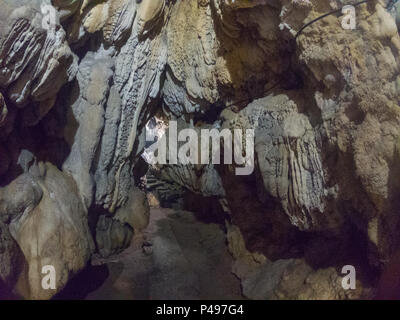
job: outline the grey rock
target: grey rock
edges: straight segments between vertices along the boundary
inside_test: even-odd
[[[3,95],[0,92],[0,128],[4,124],[6,116],[7,116],[8,110],[6,105],[4,99]]]
[[[0,86],[7,89],[9,99],[19,107],[23,107],[31,100],[38,103],[37,110],[40,119],[45,115],[41,112],[40,103],[53,101],[61,87],[75,76],[71,64],[76,64],[76,60],[67,43],[64,31],[58,23],[54,29],[47,31],[42,26],[44,15],[41,11],[41,1],[37,0],[31,1],[12,1],[6,0],[2,2],[3,8],[0,15],[1,22],[0,27]]]
[[[96,228],[96,240],[97,248],[101,256],[105,258],[118,253],[125,249],[129,246],[132,239],[133,234],[133,230],[130,226],[110,217],[104,215],[100,215]]]

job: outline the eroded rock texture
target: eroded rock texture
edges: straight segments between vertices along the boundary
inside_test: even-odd
[[[298,34],[303,25],[325,13],[340,7],[343,1],[331,0],[227,0],[118,0],[98,1],[76,0],[0,0],[0,220],[0,281],[25,298],[48,299],[63,288],[72,276],[85,267],[93,253],[107,257],[128,247],[134,233],[147,227],[149,211],[146,195],[138,189],[143,175],[141,155],[144,149],[146,125],[153,116],[168,120],[178,120],[182,128],[255,129],[255,168],[251,176],[236,176],[231,165],[173,165],[153,167],[149,181],[163,198],[184,197],[190,192],[192,199],[211,199],[220,205],[222,221],[226,220],[227,236],[232,254],[237,261],[232,271],[241,279],[244,296],[256,299],[338,299],[372,297],[384,265],[398,248],[399,207],[400,67],[399,5],[387,12],[386,1],[372,0],[357,7],[357,30],[343,30],[340,17],[332,15],[314,23]],[[344,291],[340,285],[342,265],[354,264],[360,274],[356,291]],[[42,268],[53,264],[57,273],[57,289],[48,291],[41,288]]]
[[[42,266],[52,265],[55,269],[57,275],[56,282],[57,288],[63,288],[71,276],[84,268],[94,249],[93,240],[88,228],[87,211],[80,197],[75,183],[71,177],[64,174],[52,165],[48,163],[36,163],[24,149],[20,159],[25,172],[7,186],[0,189],[1,197],[1,209],[2,217],[9,226],[10,233],[18,245],[10,248],[9,255],[15,255],[21,250],[25,259],[24,268],[21,272],[17,285],[19,293],[25,297],[34,299],[49,298],[57,292],[54,290],[45,290],[42,286]],[[13,258],[10,262],[10,268],[14,271],[20,267]]]

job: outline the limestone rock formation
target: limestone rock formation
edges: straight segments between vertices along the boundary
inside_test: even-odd
[[[3,95],[0,93],[0,125],[3,125],[8,112],[7,107],[5,103]]]
[[[96,229],[96,243],[98,252],[101,256],[106,258],[112,255],[112,254],[116,254],[127,248],[132,240],[133,232],[132,228],[128,225],[120,222],[120,221],[104,215],[101,215],[97,224]]]
[[[139,231],[144,229],[148,225],[150,212],[149,205],[146,195],[144,192],[137,188],[135,188],[132,192],[126,206],[118,210],[114,217],[122,223],[126,223],[131,226],[134,230]]]
[[[2,287],[6,286],[10,288],[14,286],[19,274],[21,266],[23,263],[23,255],[16,242],[11,235],[6,224],[2,222],[0,222],[0,274],[0,280]]]
[[[362,287],[362,283],[358,282],[355,290],[344,290],[342,286],[342,279],[333,267],[327,268],[321,268],[316,271],[303,259],[280,259],[275,261],[271,261],[262,254],[256,252],[252,253],[247,251],[244,240],[239,229],[235,226],[228,226],[228,238],[230,250],[236,260],[233,269],[234,274],[238,276],[241,280],[244,295],[250,299],[261,300],[295,299],[306,300],[320,299],[329,300],[361,298],[366,298],[370,293],[368,289]]]
[[[139,189],[145,180],[147,188],[163,202],[204,200],[196,204],[208,209],[211,200],[221,206],[218,222],[225,222],[231,252],[236,261],[232,271],[241,279],[244,296],[256,299],[341,299],[371,297],[385,264],[398,249],[399,204],[400,68],[399,3],[389,12],[386,0],[371,0],[356,7],[356,30],[343,29],[340,15],[329,15],[319,21],[317,17],[343,6],[344,0],[176,0],[103,0],[0,0],[0,283],[26,298],[48,299],[64,288],[70,279],[87,265],[93,253],[108,257],[128,247],[135,233],[140,233],[150,221],[147,195]],[[178,121],[179,129],[255,129],[255,167],[250,176],[235,176],[233,164],[161,164],[152,166],[147,177],[142,155],[147,146],[146,125],[154,116],[166,122]],[[352,262],[363,276],[356,291],[343,292],[340,285],[340,267]],[[48,291],[41,288],[42,266],[53,265],[57,275],[57,289]]]

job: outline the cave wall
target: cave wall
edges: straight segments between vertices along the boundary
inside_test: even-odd
[[[183,126],[238,128],[255,128],[255,172],[248,178],[235,177],[230,166],[206,167],[161,167],[163,178],[199,195],[222,198],[231,216],[227,221],[228,238],[233,254],[248,271],[235,271],[243,281],[246,295],[251,298],[350,298],[336,286],[338,267],[355,251],[361,251],[354,263],[376,276],[398,245],[398,198],[400,94],[398,12],[388,13],[383,0],[357,6],[357,30],[344,30],[334,15],[312,24],[296,37],[296,32],[307,22],[341,5],[341,1],[287,0],[190,0],[97,1],[77,0],[1,0],[0,25],[0,224],[5,249],[0,252],[0,279],[25,298],[47,299],[63,288],[72,276],[84,267],[94,252],[107,256],[126,248],[135,230],[145,227],[149,211],[134,174],[145,145],[145,123],[157,113],[166,119],[184,121]],[[52,262],[59,276],[56,292],[41,290],[41,267]],[[339,245],[341,260],[314,261],[324,243],[329,243],[325,255],[331,255]],[[298,280],[296,289],[284,287],[281,270]],[[268,284],[254,290],[254,279],[266,279],[272,274],[276,278],[275,285]],[[373,282],[366,280],[354,296],[366,295]],[[313,279],[326,289],[305,287],[306,278]],[[215,109],[220,110],[212,120],[209,114]],[[235,241],[243,244],[234,249]]]

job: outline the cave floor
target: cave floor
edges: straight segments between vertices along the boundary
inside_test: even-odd
[[[136,299],[169,299],[173,300],[188,299],[207,299],[211,300],[226,299],[242,299],[239,280],[231,273],[232,258],[226,247],[224,232],[219,225],[212,223],[205,223],[198,221],[193,213],[161,208],[151,210],[150,223],[146,230],[135,236],[130,247],[122,253],[107,260],[94,259],[91,264],[107,269],[103,274],[104,280],[83,298],[91,300],[98,299],[121,299],[125,300]]]

